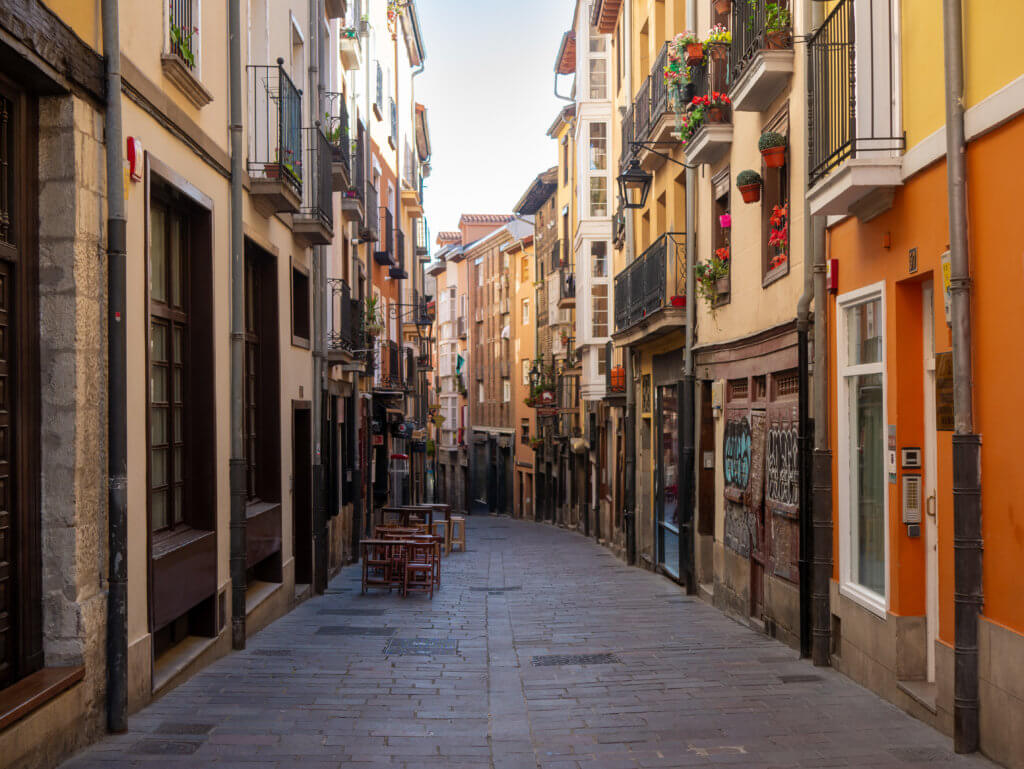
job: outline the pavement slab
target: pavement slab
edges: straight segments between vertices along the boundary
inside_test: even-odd
[[[67,769],[189,768],[372,769],[643,769],[658,767],[854,767],[877,769],[995,767],[980,756],[955,756],[949,739],[830,669],[814,668],[787,647],[736,622],[657,575],[619,562],[605,549],[579,535],[547,525],[489,516],[467,518],[468,551],[444,558],[442,587],[433,599],[378,591],[360,595],[358,566],[346,567],[323,596],[314,597],[248,640],[248,648],[222,658],[129,719],[128,734],[110,736],[66,761]]]

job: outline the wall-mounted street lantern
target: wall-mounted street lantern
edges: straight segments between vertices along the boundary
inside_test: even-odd
[[[634,157],[630,162],[628,167],[619,175],[618,180],[620,197],[626,209],[642,209],[645,205],[650,190],[653,177],[640,166],[638,160]]]

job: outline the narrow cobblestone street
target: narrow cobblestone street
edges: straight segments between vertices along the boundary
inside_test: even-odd
[[[948,739],[834,672],[813,668],[788,648],[733,621],[654,574],[624,565],[602,548],[577,535],[548,526],[502,518],[470,518],[468,553],[454,553],[444,561],[443,586],[433,600],[376,593],[360,596],[358,567],[346,568],[324,597],[314,598],[251,639],[247,650],[224,658],[130,719],[127,734],[110,737],[64,764],[68,769],[144,767],[463,767],[505,769],[615,769],[729,764],[745,767],[988,767],[987,760],[954,756]]]

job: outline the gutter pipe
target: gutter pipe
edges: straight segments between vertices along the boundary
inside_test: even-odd
[[[624,417],[625,447],[624,475],[625,483],[623,498],[624,509],[623,518],[625,532],[627,561],[629,565],[636,565],[636,396],[632,364],[633,352],[629,345],[623,348],[623,362],[626,385],[626,405]],[[623,5],[625,50],[624,51],[625,70],[624,85],[625,91],[632,99],[632,0],[625,0]],[[625,256],[627,265],[633,262],[635,252],[634,245],[634,217],[632,212],[624,209],[625,225]],[[621,148],[622,153],[627,148]]]
[[[112,733],[126,732],[127,724],[127,472],[126,309],[126,217],[124,207],[121,96],[122,91],[119,44],[118,0],[103,0],[101,9],[106,71],[105,151],[108,216],[107,231],[108,306],[108,549],[109,557],[106,654],[107,658],[107,725]]]
[[[966,145],[963,102],[964,82],[962,0],[943,0],[946,103],[946,145],[951,271],[952,348],[954,376],[953,493],[954,511],[954,747],[957,753],[970,753],[979,749],[979,618],[983,604],[983,535],[981,523],[981,436],[974,433],[973,396],[971,291],[966,188]]]

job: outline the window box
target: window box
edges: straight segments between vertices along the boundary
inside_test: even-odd
[[[213,101],[213,95],[195,76],[182,59],[178,55],[171,53],[163,53],[161,57],[161,63],[164,75],[179,88],[182,92],[197,108],[201,108]]]

